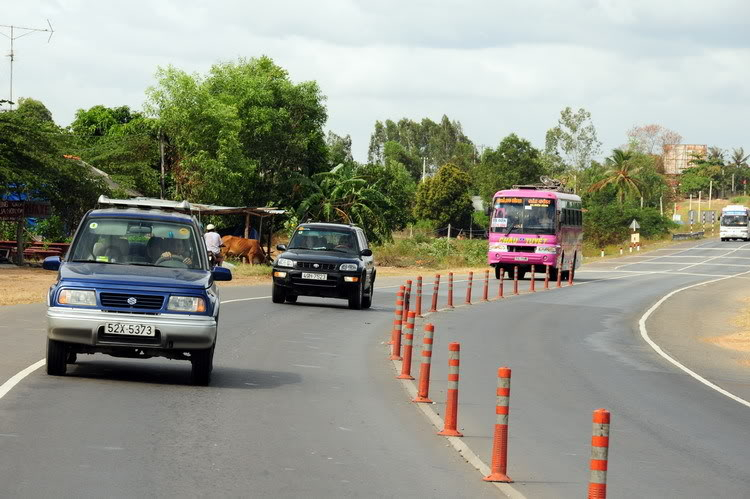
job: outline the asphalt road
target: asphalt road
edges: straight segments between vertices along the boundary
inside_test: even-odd
[[[273,305],[267,287],[222,289],[222,321],[211,387],[189,387],[189,363],[164,360],[129,361],[102,356],[83,356],[64,378],[47,377],[40,369],[23,380],[0,400],[0,497],[200,497],[479,497],[500,495],[439,436],[409,400],[385,355],[393,304],[393,288],[379,289],[371,311],[351,311],[340,301],[301,298],[297,305]],[[680,287],[750,270],[750,244],[710,242],[585,266],[575,286],[466,307],[428,317],[436,326],[432,399],[444,401],[447,342],[461,341],[462,361],[459,422],[468,445],[489,464],[497,366],[508,365],[513,369],[509,466],[515,489],[530,497],[582,497],[587,487],[591,410],[604,406],[613,412],[609,483],[610,497],[743,497],[750,491],[750,409],[692,379],[660,357],[640,338],[637,322],[644,311],[665,294]],[[44,306],[35,305],[0,308],[0,383],[44,356]],[[664,319],[654,317],[652,335],[661,342]],[[748,385],[749,379],[737,370],[731,383]],[[463,302],[463,282],[458,282],[456,303]],[[724,375],[719,369],[710,378],[721,385]],[[738,286],[747,286],[747,279],[730,279]],[[382,280],[381,287],[397,283],[397,279]]]

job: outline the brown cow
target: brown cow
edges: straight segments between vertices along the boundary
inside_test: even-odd
[[[235,236],[227,235],[222,237],[222,241],[223,245],[221,249],[221,254],[225,257],[230,256],[239,257],[242,261],[247,263],[258,264],[266,262],[266,255],[258,240],[254,239],[248,239]]]

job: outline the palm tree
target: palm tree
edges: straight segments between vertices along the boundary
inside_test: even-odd
[[[356,224],[362,227],[373,242],[381,242],[390,238],[390,231],[383,214],[391,207],[388,198],[375,188],[364,178],[358,175],[354,168],[339,165],[330,171],[313,175],[311,184],[312,193],[303,200],[297,211],[300,220],[306,220]]]
[[[750,154],[745,155],[743,146],[738,149],[734,149],[731,156],[729,166],[740,167],[748,167],[748,161],[750,158]]]
[[[619,202],[623,204],[628,194],[641,195],[642,181],[635,177],[638,171],[631,161],[633,153],[614,148],[612,156],[605,159],[605,165],[607,169],[606,177],[593,185],[589,188],[589,192],[595,192],[603,190],[606,187],[611,185],[615,188]]]

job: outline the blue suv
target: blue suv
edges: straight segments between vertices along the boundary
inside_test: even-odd
[[[65,375],[67,364],[75,363],[77,354],[102,353],[117,357],[134,358],[164,357],[191,361],[191,380],[193,384],[206,385],[210,382],[217,331],[220,301],[216,281],[231,280],[231,271],[221,267],[210,268],[200,223],[190,214],[190,203],[147,199],[115,200],[102,196],[98,202],[105,207],[87,212],[79,226],[66,258],[50,257],[45,260],[43,268],[58,271],[58,281],[50,288],[48,299],[47,374]]]

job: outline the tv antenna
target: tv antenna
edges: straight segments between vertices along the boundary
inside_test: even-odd
[[[1,31],[0,34],[10,40],[10,51],[8,55],[10,59],[10,92],[9,99],[6,101],[9,105],[10,109],[12,109],[14,104],[13,97],[13,65],[15,56],[14,49],[14,42],[18,39],[36,32],[49,32],[48,44],[54,32],[54,31],[49,20],[47,20],[48,28],[32,28],[9,25],[0,25],[0,28],[8,28],[10,33],[9,35]]]

